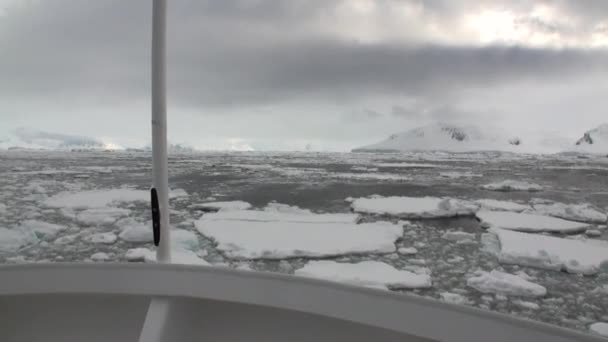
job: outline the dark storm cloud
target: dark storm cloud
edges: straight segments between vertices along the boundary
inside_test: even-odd
[[[171,101],[187,106],[239,106],[254,103],[272,103],[284,101],[306,101],[320,99],[338,102],[362,96],[389,95],[439,96],[469,87],[485,87],[515,80],[551,80],[582,72],[607,71],[608,53],[600,51],[536,49],[523,47],[426,45],[389,42],[363,43],[320,34],[310,22],[317,16],[336,6],[341,2],[321,1],[184,1],[171,1],[169,16],[169,85]],[[141,98],[148,95],[149,79],[150,1],[39,1],[11,10],[0,21],[0,93],[12,97],[54,98],[59,94],[76,94],[110,102]],[[465,2],[460,9],[451,2],[420,2],[429,11],[436,11],[445,17],[474,5]],[[567,2],[558,3],[586,14],[580,6]]]

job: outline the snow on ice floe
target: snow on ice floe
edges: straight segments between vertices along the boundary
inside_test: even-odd
[[[474,202],[478,204],[482,207],[480,208],[493,211],[503,211],[522,212],[526,210],[530,210],[532,208],[528,205],[520,204],[515,202],[505,201],[490,199],[479,199]]]
[[[171,229],[171,263],[177,264],[210,265],[207,261],[202,258],[206,253],[206,251],[200,249],[198,238],[194,232],[181,229]],[[130,261],[141,261],[153,263],[156,262],[156,252],[146,248],[135,248],[127,250],[124,258]]]
[[[85,241],[96,244],[112,244],[116,242],[117,240],[117,235],[111,232],[106,232],[104,233],[98,233],[92,234],[84,238]]]
[[[185,190],[181,188],[176,188],[178,189],[170,189],[169,194],[169,198],[172,199],[188,197],[189,195],[186,190]]]
[[[487,184],[481,186],[483,189],[495,191],[502,191],[506,192],[511,191],[530,191],[528,192],[542,191],[543,187],[540,185],[532,183],[520,181],[510,180],[506,180]]]
[[[142,201],[145,202],[149,201],[150,195],[148,191],[125,188],[115,188],[117,189],[95,190],[91,190],[76,192],[63,192],[48,198],[43,203],[46,207],[61,208],[67,207],[75,209],[82,209],[106,207],[113,203]]]
[[[90,225],[105,225],[112,224],[120,218],[125,217],[129,215],[131,211],[127,209],[111,207],[102,207],[100,208],[93,208],[84,210],[76,214],[75,218],[78,222]]]
[[[197,230],[202,234],[216,241],[218,249],[224,252],[229,258],[252,259],[276,259],[294,257],[321,257],[348,254],[375,253],[390,253],[396,251],[395,242],[402,234],[402,226],[384,222],[356,224],[356,214],[316,214],[304,209],[286,206],[274,205],[262,210],[228,211],[205,215],[195,223]]]
[[[243,201],[236,200],[238,201],[225,201],[209,202],[197,204],[193,204],[188,207],[191,209],[207,211],[215,211],[240,210],[244,210],[249,209],[253,206],[250,203]]]
[[[26,229],[14,229],[0,228],[0,252],[12,252],[16,251],[25,246],[39,242],[39,240],[34,232],[30,230]]]
[[[93,261],[100,262],[101,262],[109,260],[110,258],[108,254],[103,252],[98,252],[91,255],[90,259]]]
[[[594,323],[589,326],[589,330],[594,333],[606,337],[608,337],[608,323],[602,322],[597,322],[595,323]]]
[[[441,292],[440,295],[440,299],[445,302],[452,304],[456,304],[461,305],[469,304],[471,303],[467,298],[460,294],[449,292]]]
[[[374,165],[378,167],[393,168],[439,168],[442,166],[437,164],[423,163],[413,163],[409,162],[393,163],[386,162],[384,163],[379,163]]]
[[[503,211],[479,211],[476,215],[481,221],[482,226],[489,227],[495,227],[509,230],[513,230],[525,232],[542,232],[565,233],[571,233],[582,232],[589,228],[589,224],[565,220],[553,217],[534,214],[519,213]]]
[[[531,282],[519,276],[494,270],[490,272],[479,271],[476,275],[467,279],[467,285],[481,292],[526,297],[542,297],[548,292],[544,286]]]
[[[58,233],[66,229],[66,227],[64,226],[41,221],[35,220],[26,220],[21,223],[18,229],[24,231],[30,231],[34,233],[36,237],[42,240],[50,240],[55,238]]]
[[[355,212],[382,215],[386,215],[409,219],[422,218],[434,218],[464,216],[473,216],[479,208],[478,204],[463,200],[451,198],[423,197],[402,197],[392,196],[390,197],[382,197],[358,198],[351,203],[351,207]]]
[[[403,270],[399,270],[388,264],[376,261],[364,261],[357,263],[342,263],[326,260],[310,261],[301,268],[295,271],[295,275],[299,276],[315,278],[361,286],[386,289],[391,288],[400,289],[423,288],[427,288],[432,286],[430,275],[424,274],[418,274]]]
[[[440,177],[445,178],[451,179],[466,178],[480,177],[484,176],[481,174],[477,174],[470,171],[461,172],[457,171],[448,171],[444,172],[440,172],[439,175]]]
[[[603,268],[608,266],[608,242],[595,240],[577,240],[511,231],[502,229],[491,228],[488,234],[484,234],[482,241],[486,250],[496,255],[501,263],[521,265],[559,271],[564,270],[570,273],[576,273],[589,275],[597,273]]]
[[[205,214],[203,218],[207,220],[246,221],[271,222],[279,221],[279,222],[302,223],[355,223],[360,219],[358,215],[350,213],[334,213],[330,214],[326,213],[318,214],[306,209],[301,209],[299,207],[276,203],[269,203],[266,207],[261,210],[242,210],[220,211],[216,213]]]
[[[533,209],[528,209],[526,212],[556,217],[568,220],[593,223],[606,223],[607,219],[607,215],[599,209],[588,203],[574,204],[567,204],[555,202],[550,203],[543,203],[533,204]]]
[[[151,242],[153,241],[153,236],[152,225],[151,221],[146,222],[146,223],[135,220],[131,218],[127,218],[117,222],[116,224],[121,230],[119,238],[125,241],[138,243]]]

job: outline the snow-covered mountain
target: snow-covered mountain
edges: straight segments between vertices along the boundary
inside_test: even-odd
[[[608,153],[608,123],[605,123],[597,127],[584,133],[582,137],[576,141],[576,149],[584,152],[597,153]]]
[[[518,151],[523,143],[522,139],[515,137],[505,137],[494,132],[485,131],[475,126],[470,125],[464,126],[442,123],[435,123],[429,125],[412,129],[402,133],[394,134],[387,139],[378,143],[354,149],[355,152],[362,151],[400,151],[423,150],[438,150],[459,152],[470,151],[497,150],[512,151]]]
[[[19,128],[12,131],[12,134],[0,140],[0,148],[10,149],[12,148],[33,149],[56,150],[97,150],[116,149],[111,144],[107,144],[100,140],[93,138],[82,136],[48,132],[27,128]]]

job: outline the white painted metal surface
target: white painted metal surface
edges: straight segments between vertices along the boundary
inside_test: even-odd
[[[166,97],[166,0],[153,0],[152,46],[152,139],[153,161],[153,186],[157,189],[160,211],[160,244],[157,249],[157,261],[167,263],[171,261],[170,250],[170,242],[168,188],[167,134]]]
[[[33,264],[0,266],[0,330],[2,341],[63,341],[135,341],[144,322],[151,298],[162,298],[168,302],[168,315],[160,332],[162,341],[402,341],[466,341],[525,342],[606,341],[598,337],[550,325],[469,307],[449,304],[416,296],[362,288],[316,280],[270,273],[239,271],[222,268],[160,264]]]

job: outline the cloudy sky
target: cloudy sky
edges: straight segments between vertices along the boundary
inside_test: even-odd
[[[169,0],[168,18],[169,140],[208,149],[302,149],[307,145],[318,150],[344,150],[383,139],[390,134],[438,121],[498,128],[512,135],[575,138],[606,120],[608,85],[608,0],[515,1],[389,0],[274,0]],[[20,127],[93,137],[124,146],[146,145],[149,141],[149,117],[151,0],[0,0],[0,137]]]

